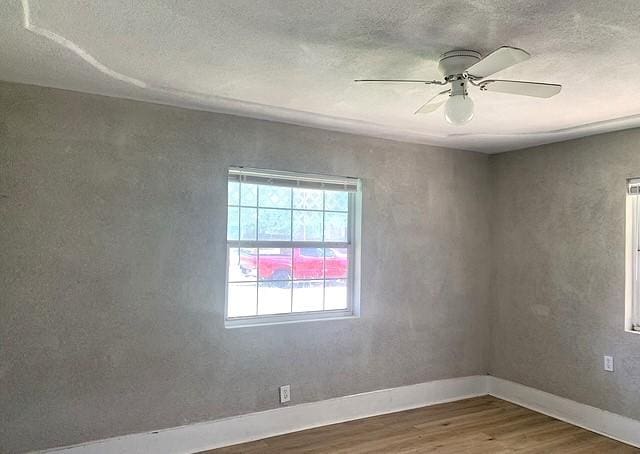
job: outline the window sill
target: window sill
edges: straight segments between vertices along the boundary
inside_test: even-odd
[[[628,333],[637,334],[635,335],[640,335],[640,331],[639,330],[635,330],[628,328],[627,328],[624,330]]]
[[[252,317],[229,319],[225,320],[225,328],[231,329],[253,327],[276,325],[301,323],[308,322],[346,320],[351,320],[360,318],[360,316],[351,312],[336,312],[334,313],[314,313],[290,315],[290,314],[270,316]]]

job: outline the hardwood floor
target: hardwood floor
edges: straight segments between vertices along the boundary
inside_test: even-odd
[[[294,452],[319,453],[420,453],[424,452],[457,453],[640,453],[640,450],[541,414],[490,396],[476,398],[321,427],[210,451],[207,453],[271,453]]]

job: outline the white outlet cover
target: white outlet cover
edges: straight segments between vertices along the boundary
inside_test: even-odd
[[[614,360],[612,356],[604,356],[604,370],[607,371],[613,372],[614,370]]]
[[[290,394],[290,385],[284,385],[279,388],[280,399],[280,403],[284,403],[289,402],[291,397]]]

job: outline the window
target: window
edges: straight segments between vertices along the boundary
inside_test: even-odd
[[[228,265],[225,323],[229,326],[238,326],[343,317],[358,315],[359,265],[360,184],[358,179],[241,168],[230,168],[228,177],[227,259]]]
[[[626,225],[626,307],[626,330],[640,333],[640,178],[629,179],[627,184]]]

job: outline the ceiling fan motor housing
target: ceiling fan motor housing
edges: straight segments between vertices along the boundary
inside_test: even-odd
[[[481,60],[481,54],[475,51],[469,50],[455,50],[453,51],[446,52],[440,56],[438,67],[439,70],[443,75],[446,80],[454,80],[463,74],[467,68]]]

